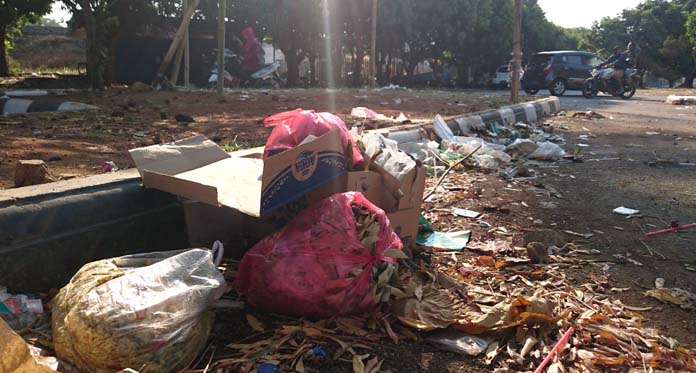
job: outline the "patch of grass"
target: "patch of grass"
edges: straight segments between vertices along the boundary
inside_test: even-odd
[[[241,150],[259,147],[265,145],[265,141],[259,140],[239,140],[237,136],[236,136],[230,141],[222,143],[222,148],[227,152],[233,152]]]
[[[29,67],[24,67],[20,65],[16,67],[15,72],[19,74],[30,74],[35,73],[40,75],[51,74],[76,75],[79,73],[77,68],[64,66],[65,67],[51,67],[47,66]]]

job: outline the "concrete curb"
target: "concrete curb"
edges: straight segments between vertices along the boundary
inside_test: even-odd
[[[550,115],[559,112],[561,108],[560,98],[556,97],[549,98],[503,107],[493,110],[446,118],[444,119],[445,125],[451,130],[453,135],[458,136],[465,134],[471,128],[489,127],[495,125],[509,126],[519,122],[533,122],[542,118],[546,115]]]
[[[696,96],[685,96],[671,95],[666,98],[666,103],[674,105],[692,105],[696,104]]]
[[[96,110],[97,106],[74,102],[52,102],[10,98],[6,96],[0,98],[0,112],[2,115],[23,114],[40,112],[61,111],[89,111]]]
[[[521,122],[534,122],[548,115],[555,114],[561,110],[561,103],[559,97],[551,97],[523,103],[507,106],[491,110],[466,114],[444,118],[437,115],[435,121],[439,121],[439,126],[430,125],[401,127],[394,129],[383,129],[374,131],[396,141],[400,144],[418,141],[426,137],[424,131],[433,131],[435,126],[446,131],[448,136],[460,136],[472,132],[472,129],[479,129],[488,128],[489,130],[498,125],[506,126]]]
[[[189,247],[183,211],[176,197],[167,193],[143,188],[137,170],[126,171],[29,187],[0,191],[0,284],[10,287],[13,292],[35,292],[64,285],[83,264],[95,260],[139,252],[162,251]]]

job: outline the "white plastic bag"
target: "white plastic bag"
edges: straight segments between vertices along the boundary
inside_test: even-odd
[[[516,139],[515,141],[506,147],[505,152],[514,158],[518,159],[525,158],[536,150],[537,150],[538,146],[534,141],[527,139]]]
[[[139,370],[144,366],[147,372],[168,372],[183,369],[194,359],[205,345],[212,323],[212,313],[207,312],[207,307],[224,293],[225,282],[215,263],[211,252],[202,248],[182,251],[132,255],[89,263],[82,267],[56,297],[53,306],[52,324],[56,354],[62,359],[69,361],[82,371],[99,372],[112,372],[127,368]]]
[[[385,138],[382,134],[368,133],[363,136],[361,140],[365,147],[366,152],[370,157],[374,157],[379,151],[383,152],[375,158],[375,162],[381,166],[400,181],[417,166],[416,162],[407,154],[399,150],[398,143],[393,140]]]
[[[531,154],[529,156],[530,159],[543,160],[557,160],[563,158],[566,154],[564,150],[558,145],[551,142],[546,141],[538,144],[538,148]]]

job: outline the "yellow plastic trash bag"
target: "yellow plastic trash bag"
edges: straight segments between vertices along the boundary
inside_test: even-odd
[[[0,319],[0,373],[50,373],[55,371],[47,367],[36,362],[30,351],[29,347],[24,340],[11,329],[3,319]]]
[[[225,281],[214,262],[212,252],[202,249],[184,251],[133,255],[90,263],[82,267],[56,297],[52,309],[52,322],[55,350],[59,358],[69,361],[82,371],[97,372],[113,372],[128,368],[142,372],[173,372],[187,367],[204,346],[212,326],[212,312],[207,311],[209,305],[220,297],[224,291]]]

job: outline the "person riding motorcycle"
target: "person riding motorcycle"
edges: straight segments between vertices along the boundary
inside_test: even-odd
[[[622,48],[617,46],[613,50],[614,54],[605,62],[598,66],[600,68],[613,67],[615,71],[614,78],[617,82],[619,87],[618,94],[622,94],[624,91],[623,77],[626,69],[630,67],[627,62],[627,56],[623,52]]]
[[[242,56],[240,80],[243,86],[249,81],[251,80],[251,75],[256,72],[265,60],[265,54],[262,45],[255,36],[254,30],[250,27],[243,29],[242,34],[245,42],[242,48]]]

